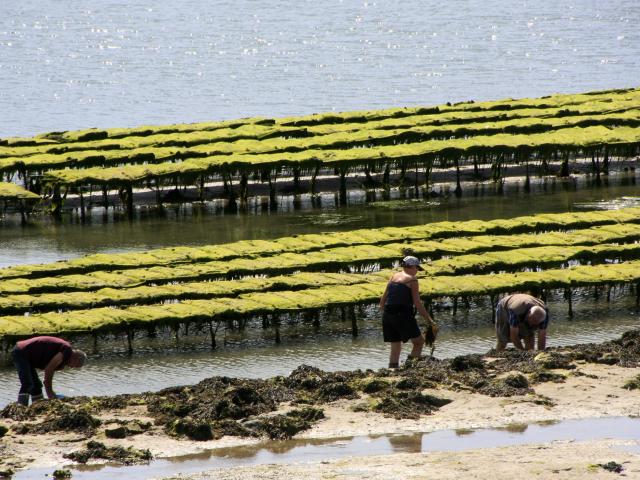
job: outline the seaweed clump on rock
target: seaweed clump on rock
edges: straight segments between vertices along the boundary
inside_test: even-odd
[[[640,330],[633,330],[624,333],[620,339],[608,341],[601,344],[590,344],[578,345],[571,347],[570,352],[573,359],[596,363],[611,365],[618,365],[631,368],[640,366]]]
[[[324,413],[322,409],[307,406],[300,409],[293,410],[285,414],[271,415],[244,424],[248,427],[257,432],[265,434],[272,440],[290,439],[299,432],[309,429],[315,423],[319,420],[324,418]]]
[[[289,377],[276,377],[270,380],[236,379],[225,377],[215,377],[207,379],[192,387],[178,387],[166,389],[154,394],[147,394],[146,399],[149,413],[155,418],[156,424],[165,425],[165,431],[171,435],[184,436],[197,441],[217,439],[227,435],[244,437],[266,435],[272,438],[289,438],[300,431],[307,429],[324,416],[321,409],[307,407],[281,415],[267,415],[277,410],[281,403],[299,399],[299,393],[313,391],[316,400],[327,401],[355,394],[353,388],[344,381],[339,381],[340,375],[326,373],[310,367],[300,367]]]
[[[91,459],[100,459],[114,461],[126,465],[141,463],[145,463],[151,460],[152,456],[148,449],[141,450],[130,447],[126,448],[118,446],[108,447],[101,442],[93,441],[89,441],[84,449],[73,452],[63,455],[64,457],[79,463],[86,463]]]
[[[52,400],[38,402],[29,407],[9,405],[2,412],[3,417],[23,422],[19,425],[15,426],[14,430],[19,434],[34,433],[38,434],[62,431],[80,433],[87,436],[92,436],[101,422],[82,407],[58,400]],[[25,423],[26,420],[34,420],[44,416],[44,420],[37,423]]]
[[[346,372],[325,372],[317,368],[306,365],[301,365],[292,372],[284,381],[285,385],[289,388],[297,392],[297,401],[300,403],[325,403],[335,401],[342,398],[351,399],[358,398],[358,393],[351,384],[357,380],[362,379],[365,375],[362,371]]]

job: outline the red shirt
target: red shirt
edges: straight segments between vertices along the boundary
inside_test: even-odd
[[[61,352],[63,356],[63,360],[57,370],[62,369],[67,363],[72,353],[72,349],[70,343],[60,338],[48,336],[38,336],[33,338],[17,342],[16,346],[20,349],[33,368],[44,369],[55,355]]]

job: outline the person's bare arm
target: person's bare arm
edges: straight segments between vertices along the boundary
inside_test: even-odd
[[[385,290],[380,300],[379,304],[379,308],[382,310],[383,310],[385,305],[388,294],[388,290],[389,282],[391,282],[393,279],[393,275],[392,275],[389,280],[385,288]]]
[[[48,399],[53,399],[57,397],[52,387],[53,377],[56,370],[63,362],[63,355],[60,351],[52,358],[44,370],[44,385]]]
[[[546,329],[544,329],[538,331],[538,349],[539,351],[543,351],[546,347]]]
[[[379,304],[379,308],[382,310],[383,310],[385,305],[388,293],[388,283],[387,286],[380,300]]]
[[[524,350],[524,347],[520,338],[519,333],[519,327],[516,327],[510,326],[510,337],[511,341],[517,350]]]
[[[412,294],[412,298],[414,305],[421,316],[427,321],[431,322],[433,321],[430,315],[426,309],[420,297],[419,290],[419,286],[417,278],[410,282]]]

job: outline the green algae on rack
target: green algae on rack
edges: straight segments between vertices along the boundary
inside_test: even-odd
[[[456,237],[540,232],[640,222],[640,207],[617,210],[528,215],[511,219],[497,219],[486,221],[474,220],[459,222],[439,222],[400,228],[389,227],[317,234],[307,234],[268,240],[245,240],[232,243],[199,247],[171,247],[140,252],[116,254],[95,254],[71,260],[39,265],[20,265],[0,269],[0,280],[67,274],[80,274],[98,270],[123,270],[137,268],[230,260],[236,258],[256,258],[290,252],[302,253],[331,248],[361,245],[382,245],[401,242],[414,242]],[[629,235],[621,225],[612,236],[601,237],[603,241],[611,241],[617,235]],[[451,247],[443,248],[442,253],[452,252],[453,244],[473,241],[451,239]],[[519,244],[533,246],[541,243],[526,243],[526,239],[521,239]],[[456,250],[461,253],[470,249],[458,246]]]
[[[54,312],[21,316],[0,316],[0,339],[6,341],[38,334],[82,334],[123,331],[127,332],[159,325],[176,325],[188,322],[216,322],[262,315],[298,314],[305,311],[374,303],[379,299],[387,280],[379,276],[379,281],[346,285],[337,288],[333,285],[292,291],[256,292],[207,300],[189,300],[178,303],[122,308],[99,308],[61,313]],[[490,296],[513,291],[535,289],[568,289],[619,284],[634,284],[640,281],[640,260],[614,264],[590,265],[543,271],[479,275],[431,277],[425,284],[421,293],[425,298]]]
[[[0,200],[10,201],[13,200],[40,200],[40,196],[25,189],[13,183],[5,182],[0,182]]]

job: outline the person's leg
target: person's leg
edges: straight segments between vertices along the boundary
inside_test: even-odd
[[[496,346],[496,351],[503,351],[506,347],[509,342],[509,335],[510,335],[508,319],[508,314],[502,305],[502,302],[499,302],[496,308],[496,318],[495,325],[497,341]]]
[[[12,352],[12,356],[18,375],[21,385],[18,396],[17,402],[22,405],[28,406],[30,393],[33,387],[33,382],[31,370],[31,366],[27,359],[25,358],[20,350],[16,348]]]
[[[399,360],[402,348],[402,341],[395,341],[390,343],[389,368],[398,368],[399,364]]]
[[[523,339],[524,346],[525,350],[533,350],[534,348],[535,339],[534,335],[531,335],[524,338]]]
[[[412,350],[408,358],[417,358],[421,355],[423,347],[425,343],[424,337],[421,333],[419,336],[409,339],[413,345]]]
[[[32,383],[31,396],[32,403],[43,400],[42,387],[43,387],[42,383],[39,378],[38,374],[35,368],[31,368]]]

